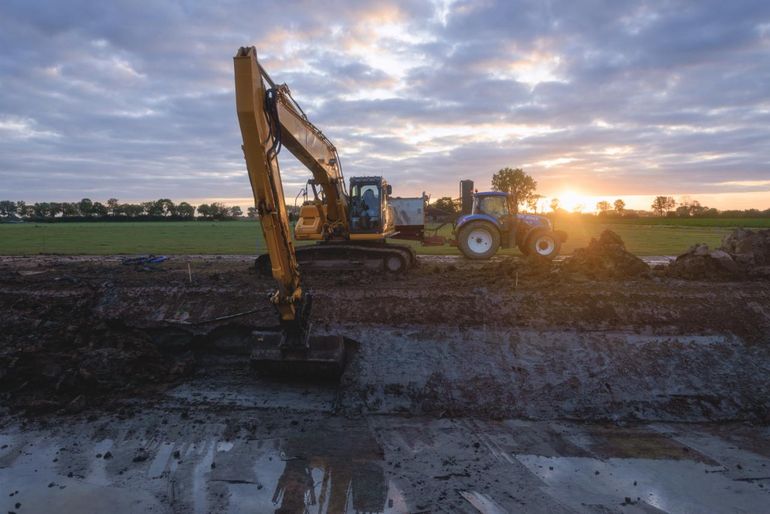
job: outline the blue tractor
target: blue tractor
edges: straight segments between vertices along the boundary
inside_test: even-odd
[[[551,222],[546,216],[518,213],[518,202],[513,194],[501,192],[474,192],[472,180],[464,180],[460,182],[462,214],[455,223],[455,236],[458,246],[465,257],[471,259],[487,259],[495,255],[499,248],[509,248],[518,247],[523,254],[539,256],[543,258],[552,259],[558,255],[562,244],[567,238],[566,232],[554,230]]]

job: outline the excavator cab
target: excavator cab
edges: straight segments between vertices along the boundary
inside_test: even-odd
[[[392,208],[388,204],[388,197],[391,193],[392,189],[382,177],[354,177],[350,179],[349,200],[349,222],[351,234],[369,234],[380,235],[384,238],[386,234],[390,234],[393,230],[393,222],[394,218]]]

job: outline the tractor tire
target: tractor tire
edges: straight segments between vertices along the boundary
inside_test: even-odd
[[[538,231],[529,236],[525,245],[521,249],[524,254],[528,256],[534,256],[551,260],[555,258],[559,253],[561,245],[561,238],[552,232],[546,231]]]
[[[458,246],[465,257],[469,259],[480,260],[491,258],[497,251],[500,245],[500,234],[496,227],[489,223],[481,221],[472,221],[461,228],[458,237]]]

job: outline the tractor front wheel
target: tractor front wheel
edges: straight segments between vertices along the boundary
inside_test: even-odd
[[[552,232],[539,231],[531,235],[528,239],[525,246],[526,251],[522,252],[528,255],[537,256],[548,259],[554,259],[559,253],[561,245],[561,239]]]
[[[462,227],[459,232],[458,245],[465,258],[478,260],[491,258],[497,251],[500,245],[500,235],[498,229],[489,223],[481,221],[473,221]]]

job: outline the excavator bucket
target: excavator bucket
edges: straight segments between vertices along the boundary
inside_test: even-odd
[[[347,352],[345,338],[338,335],[311,335],[311,325],[309,320],[312,303],[312,297],[308,292],[300,304],[296,319],[286,323],[277,331],[255,331],[251,351],[251,365],[259,375],[292,380],[338,380],[344,372]]]
[[[282,333],[256,332],[251,354],[251,366],[259,375],[290,380],[306,380],[310,381],[321,380],[339,380],[344,371],[346,362],[346,349],[344,337],[336,335],[308,336],[306,348],[287,348],[282,343],[286,335]]]

